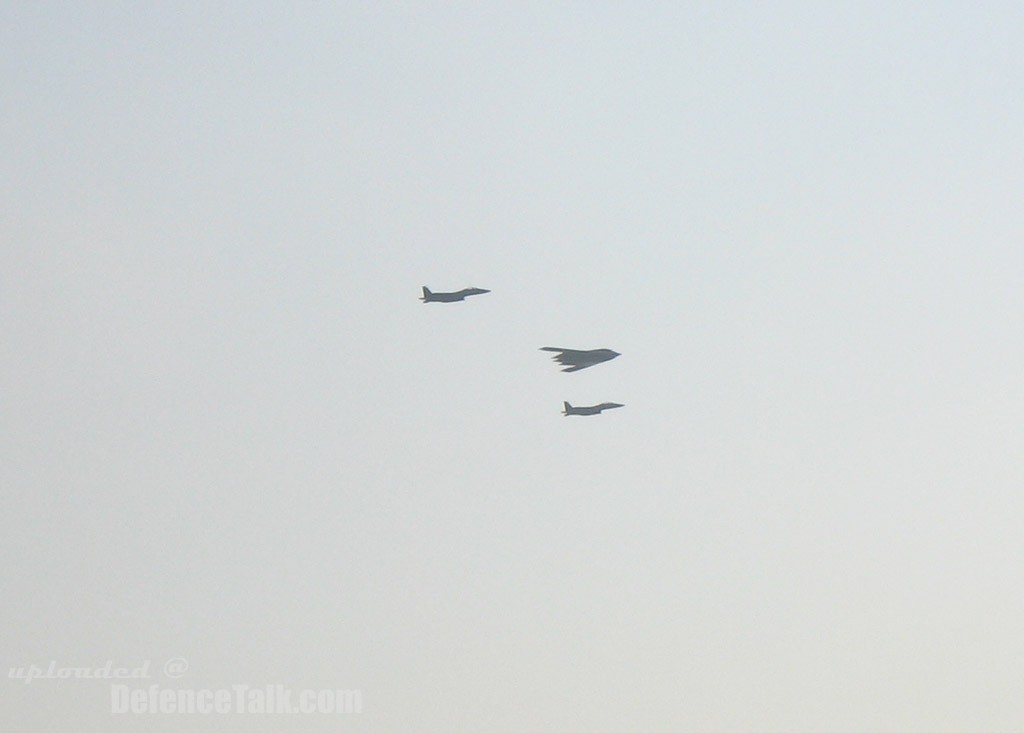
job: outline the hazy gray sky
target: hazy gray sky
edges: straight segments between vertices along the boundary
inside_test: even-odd
[[[134,666],[151,659],[154,684],[197,688],[239,684],[363,690],[360,716],[258,717],[111,716],[107,682],[4,679],[2,708],[12,731],[216,731],[818,733],[1012,731],[1024,726],[1024,396],[1021,318],[1024,304],[1024,10],[1019,2],[754,3],[6,3],[1,10],[0,445],[3,666]],[[622,357],[576,374],[562,374],[539,347],[614,348]],[[459,304],[420,304],[420,286],[494,291]],[[600,417],[562,418],[561,402],[627,404]],[[163,661],[181,656],[190,668],[177,682],[161,675]]]

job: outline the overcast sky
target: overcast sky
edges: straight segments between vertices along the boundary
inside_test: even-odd
[[[1019,2],[858,2],[6,3],[0,10],[0,239],[0,550],[3,554],[0,666],[153,666],[147,684],[195,688],[237,685],[361,689],[360,716],[112,716],[106,681],[2,680],[10,730],[437,733],[1009,732],[1024,725],[1024,381],[1021,317],[1024,304],[1024,10]],[[540,346],[616,349],[620,358],[575,374],[562,374]],[[444,291],[477,285],[493,292],[452,305],[419,303],[420,286]],[[598,417],[562,417],[561,402],[626,404]],[[181,680],[164,677],[165,660],[188,660]]]

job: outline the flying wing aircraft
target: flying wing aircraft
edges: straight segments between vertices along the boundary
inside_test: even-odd
[[[580,406],[574,407],[568,401],[563,402],[564,407],[563,412],[564,416],[575,415],[599,415],[603,410],[621,407],[625,405],[620,403],[606,402],[591,406]]]
[[[462,301],[468,296],[483,294],[491,292],[490,290],[472,287],[453,292],[433,292],[425,286],[421,286],[423,295],[420,299],[425,303],[434,302],[451,302]]]
[[[598,349],[586,351],[560,348],[556,347],[542,347],[541,350],[555,352],[559,352],[551,358],[567,367],[561,370],[566,373],[576,371],[613,359],[621,354],[609,349]]]

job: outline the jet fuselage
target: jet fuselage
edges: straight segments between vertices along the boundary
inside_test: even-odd
[[[573,406],[566,401],[562,403],[564,406],[563,413],[565,416],[574,415],[582,415],[584,416],[601,414],[602,410],[617,408],[625,405],[619,403],[607,402],[589,406]]]
[[[552,358],[566,367],[562,372],[574,372],[615,358],[621,354],[610,349],[576,350],[557,347],[540,347],[543,351],[558,352]]]
[[[425,303],[432,302],[453,302],[462,301],[468,296],[483,294],[491,292],[490,290],[478,288],[468,288],[452,292],[432,292],[426,286],[422,286],[422,295],[420,299]]]

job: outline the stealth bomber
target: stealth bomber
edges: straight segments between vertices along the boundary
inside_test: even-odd
[[[557,352],[552,358],[566,367],[562,372],[574,372],[615,358],[621,354],[609,349],[577,350],[554,347],[542,347],[541,350],[553,352]]]
[[[599,415],[603,410],[623,407],[624,405],[620,403],[606,402],[590,406],[572,406],[568,401],[563,402],[564,407],[563,412],[564,416],[575,415],[581,415],[585,416],[592,415]]]
[[[491,292],[490,290],[472,287],[453,292],[433,292],[425,286],[422,286],[422,297],[420,298],[424,303],[435,302],[453,302],[462,301],[468,296],[478,295]]]

